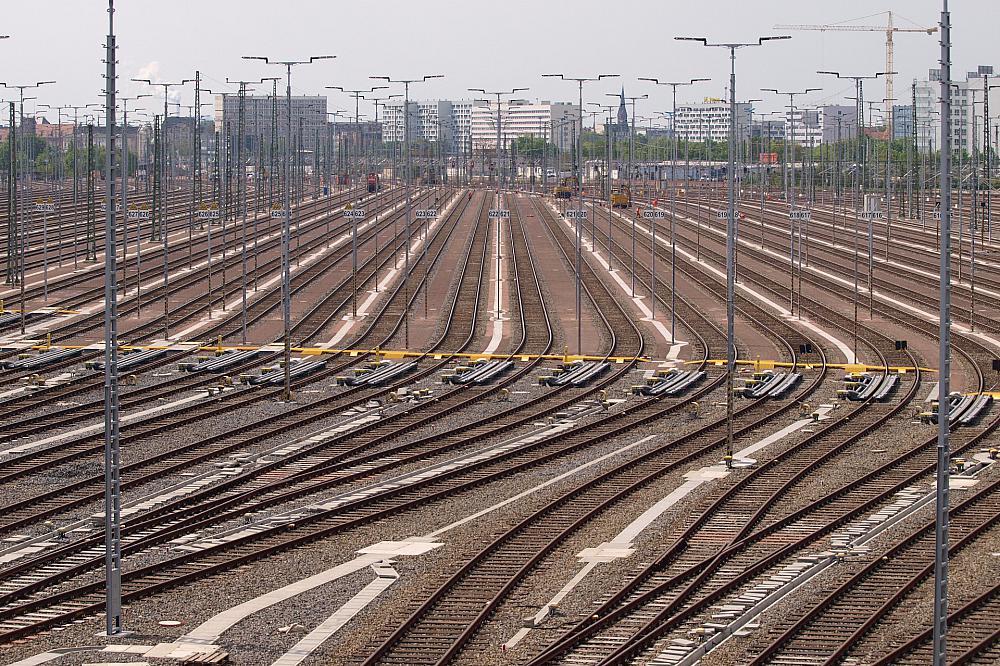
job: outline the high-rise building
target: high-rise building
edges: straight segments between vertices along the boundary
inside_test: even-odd
[[[382,134],[384,142],[401,142],[405,140],[405,134],[403,101],[391,101],[384,104],[382,118]],[[411,101],[408,106],[409,120],[408,124],[412,139],[419,135],[419,131],[417,119],[418,115],[418,109],[417,102]]]
[[[521,137],[531,136],[544,139],[557,145],[570,146],[574,132],[574,126],[579,133],[578,106],[572,103],[543,101],[534,103],[519,101],[502,102],[500,107],[501,137],[502,143]],[[471,137],[473,150],[496,149],[497,126],[496,128],[497,112],[495,103],[490,105],[485,104],[473,106],[471,117]]]
[[[857,131],[857,107],[846,105],[825,105],[814,108],[798,108],[786,111],[786,130],[794,133],[789,139],[793,143],[805,146],[833,143],[839,139],[846,140],[855,136]]]
[[[453,117],[453,102],[446,100],[418,101],[410,100],[409,105],[409,125],[410,139],[437,142],[440,138],[451,151],[455,124]],[[393,100],[385,105],[383,120],[383,137],[386,142],[404,141],[404,101]]]
[[[477,106],[486,105],[485,100],[458,100],[452,102],[452,122],[453,144],[452,148],[453,152],[460,152],[464,149],[467,150],[471,139],[472,117],[473,109]]]
[[[913,108],[911,104],[893,105],[893,139],[909,139],[913,136],[914,122]]]
[[[435,142],[440,139],[449,153],[459,153],[470,145],[477,150],[496,147],[496,107],[487,100],[431,100],[433,101],[409,101],[409,120],[410,138]],[[536,103],[521,101],[501,103],[501,123],[504,140],[525,136],[534,136],[554,142],[562,140],[562,145],[570,145],[579,108],[574,104],[544,101]],[[404,101],[395,101],[386,105],[383,117],[382,135],[385,142],[404,141]]]
[[[292,128],[293,141],[297,141],[300,129],[303,149],[310,151],[315,148],[317,131],[322,142],[325,136],[327,123],[327,98],[323,96],[293,96],[291,100]],[[274,101],[270,96],[248,96],[244,96],[244,148],[249,151],[254,151],[258,148],[259,137],[263,136],[264,146],[269,145],[269,138],[272,126],[272,113]],[[216,131],[222,131],[224,124],[228,133],[234,137],[238,131],[239,109],[238,95],[230,94],[225,97],[224,106],[222,95],[215,95],[215,121]],[[287,131],[287,101],[283,98],[278,98],[276,106],[278,141],[283,144]]]
[[[713,141],[718,142],[728,142],[730,121],[730,107],[728,101],[714,98],[707,98],[701,103],[678,104],[674,127],[679,139],[695,142]],[[748,136],[751,123],[751,105],[747,103],[736,103],[736,117],[737,135]]]
[[[968,72],[964,80],[953,81],[952,102],[951,137],[953,147],[971,153],[974,145],[981,151],[984,144],[983,108],[984,92],[984,83],[989,86],[1000,82],[1000,76],[995,75],[993,66],[979,65],[975,71]],[[930,69],[926,80],[915,82],[917,141],[920,150],[937,150],[940,145],[941,124],[940,119],[940,69]],[[1000,89],[990,89],[989,94],[990,115],[995,119],[1000,108]],[[991,132],[990,144],[995,151],[997,147],[995,134]],[[991,120],[991,126],[995,124],[995,120]]]

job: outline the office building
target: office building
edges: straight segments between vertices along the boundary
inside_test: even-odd
[[[248,96],[244,97],[244,146],[249,151],[255,151],[262,136],[264,145],[269,145],[269,137],[272,130],[273,111],[276,111],[279,143],[283,143],[287,132],[287,101],[283,98],[278,99],[276,105],[270,96]],[[317,137],[322,142],[326,134],[327,118],[327,98],[323,96],[293,96],[291,100],[292,134],[296,141],[300,131],[303,149],[311,152],[315,147]],[[238,133],[239,109],[239,100],[236,94],[227,94],[224,99],[222,95],[215,95],[215,131],[223,132],[223,127],[232,137]]]
[[[729,140],[730,120],[730,106],[728,101],[715,98],[705,98],[702,103],[678,104],[674,126],[679,139],[695,142],[725,142]],[[751,125],[751,105],[747,103],[736,103],[736,116],[737,135],[748,136]]]
[[[579,132],[578,113],[578,105],[569,103],[543,101],[534,103],[518,100],[507,102],[502,102],[500,107],[501,139],[504,143],[516,138],[528,136],[543,138],[556,145],[571,146],[575,128]],[[473,105],[471,117],[471,142],[474,150],[496,149],[497,117],[496,101],[491,104]]]

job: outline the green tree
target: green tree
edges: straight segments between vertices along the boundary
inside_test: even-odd
[[[514,150],[519,157],[541,159],[543,155],[551,152],[551,144],[543,138],[530,136],[521,136],[516,139],[514,143]]]
[[[79,155],[77,159],[77,163],[78,173],[82,176],[86,174],[87,168],[87,147],[85,141],[81,141],[79,147]],[[103,171],[105,162],[105,149],[99,146],[95,146],[94,151],[93,162],[95,170]],[[64,160],[65,173],[72,174],[75,149],[70,143],[65,153]]]

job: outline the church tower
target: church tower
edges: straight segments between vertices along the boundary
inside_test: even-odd
[[[629,123],[624,92],[624,88],[622,87],[620,95],[620,103],[617,115],[617,124],[616,131],[619,136],[627,136],[629,131]]]

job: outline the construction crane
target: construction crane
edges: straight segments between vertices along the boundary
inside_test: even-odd
[[[893,82],[895,71],[893,67],[894,53],[894,33],[901,32],[910,32],[932,34],[938,31],[937,26],[924,28],[900,28],[894,26],[893,13],[889,11],[884,13],[888,16],[886,26],[834,24],[826,25],[776,25],[774,29],[820,31],[854,31],[885,32],[886,38],[886,93],[885,98],[887,125],[887,129],[891,134],[893,126]],[[873,14],[877,16],[881,14]]]

